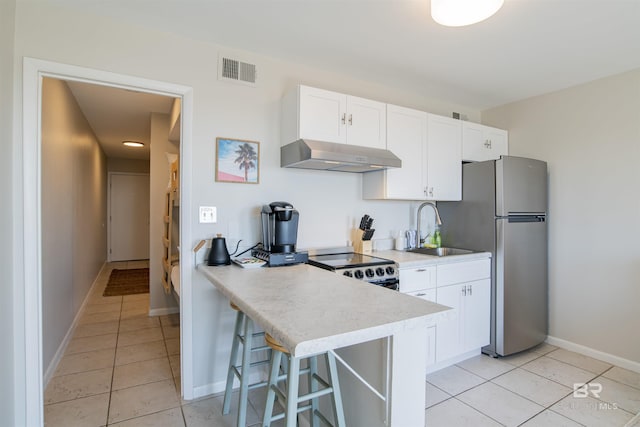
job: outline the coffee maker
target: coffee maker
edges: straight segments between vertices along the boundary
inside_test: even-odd
[[[274,202],[263,206],[261,212],[262,238],[262,248],[252,250],[252,256],[265,260],[271,266],[295,264],[307,262],[308,258],[307,252],[297,252],[296,248],[299,214],[289,202]]]

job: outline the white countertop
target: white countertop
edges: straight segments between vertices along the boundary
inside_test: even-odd
[[[373,251],[371,255],[392,260],[398,263],[400,268],[410,268],[430,265],[434,265],[461,262],[471,261],[479,259],[491,258],[491,252],[476,252],[469,254],[445,256],[441,257],[405,251],[391,250]]]
[[[231,300],[261,327],[279,341],[296,357],[303,357],[392,335],[409,329],[425,327],[433,321],[433,315],[448,310],[447,307],[377,286],[305,264],[283,267],[244,269],[235,265],[211,267],[201,264],[197,268],[217,289]],[[397,251],[378,252],[380,256],[384,253]]]

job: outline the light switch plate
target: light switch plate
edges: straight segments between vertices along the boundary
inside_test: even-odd
[[[217,211],[216,207],[208,206],[199,206],[199,223],[217,223]]]

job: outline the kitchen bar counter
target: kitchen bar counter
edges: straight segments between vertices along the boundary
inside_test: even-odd
[[[211,267],[199,264],[198,269],[225,295],[267,332],[282,343],[293,356],[302,357],[388,336],[407,329],[424,328],[433,321],[432,315],[450,309],[444,306],[422,300],[305,264],[285,267],[244,269],[234,265]]]
[[[339,370],[347,425],[351,427],[423,427],[425,420],[425,389],[427,336],[426,327],[435,321],[433,317],[447,312],[450,308],[304,264],[285,267],[245,269],[234,265],[217,267],[198,265],[198,269],[218,290],[232,301],[263,329],[277,339],[295,357],[301,358],[311,355],[335,350],[374,387],[387,396],[386,403],[376,397],[345,370]],[[297,421],[291,420],[287,426],[295,426]]]

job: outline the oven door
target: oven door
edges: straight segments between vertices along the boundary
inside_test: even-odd
[[[397,278],[389,278],[391,279],[381,280],[383,281],[369,282],[372,284],[384,287],[388,289],[394,290],[397,291],[399,290],[399,279]]]

